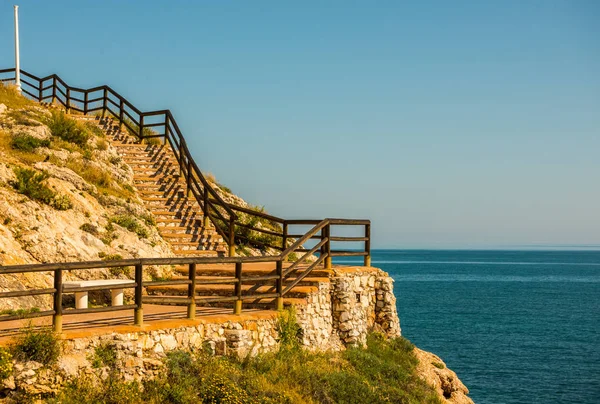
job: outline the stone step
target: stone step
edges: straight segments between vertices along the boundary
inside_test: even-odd
[[[220,237],[214,228],[205,228],[198,226],[162,226],[158,228],[163,238],[172,236],[177,237],[181,235],[193,236]]]
[[[183,251],[206,250],[215,250],[221,246],[222,242],[205,242],[201,243],[197,242],[189,242],[169,241],[172,247],[178,250]]]
[[[216,284],[220,281],[226,282],[230,281],[234,282],[236,280],[235,276],[225,276],[203,275],[197,275],[196,278],[198,284],[205,284],[202,282],[209,281],[217,281]],[[301,280],[298,284],[298,286],[318,286],[319,283],[329,283],[329,278],[308,277],[308,276]],[[252,277],[243,272],[242,275],[242,283],[251,285],[261,283],[259,282],[253,282]],[[177,275],[170,278],[176,280],[187,280],[189,277],[181,275]],[[288,278],[282,283],[286,286],[290,284],[295,281],[295,278]],[[268,282],[275,282],[269,280]]]
[[[183,250],[173,249],[173,253],[177,255],[178,256],[183,256],[187,257],[191,256],[206,257],[215,257],[222,256],[218,253],[222,253],[226,250],[221,250],[219,247],[218,249],[210,250]]]
[[[196,271],[197,275],[210,276],[235,276],[235,269],[232,263],[232,266],[213,266],[215,267],[197,266]],[[273,263],[273,269],[267,269],[242,266],[243,276],[263,276],[271,274],[276,274],[275,263]],[[310,272],[310,276],[314,278],[318,278],[324,281],[328,281],[333,274],[333,270],[328,270],[321,268],[315,268]],[[189,268],[188,265],[177,265],[174,269],[175,272],[187,276]],[[299,276],[306,267],[300,268],[294,277]]]
[[[195,291],[197,296],[233,296],[235,284],[229,285],[217,284],[215,285],[196,285]],[[164,295],[178,296],[182,295],[187,296],[188,290],[188,285],[166,285],[164,286],[148,286],[147,291],[149,295],[163,294]],[[242,294],[260,294],[275,293],[276,289],[274,281],[268,281],[274,283],[266,286],[260,286],[249,284],[242,284]],[[285,296],[292,297],[301,298],[305,297],[309,294],[316,292],[319,288],[312,286],[294,286]]]

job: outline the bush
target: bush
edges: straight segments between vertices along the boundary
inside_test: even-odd
[[[50,177],[46,172],[38,172],[34,170],[26,168],[17,167],[13,169],[17,179],[12,185],[18,192],[27,196],[31,199],[39,201],[50,205],[56,194],[43,183]]]
[[[90,136],[88,132],[74,120],[68,117],[62,112],[57,112],[53,111],[51,117],[48,122],[48,125],[53,136],[75,144],[83,148],[87,148],[87,142]]]
[[[93,357],[91,358],[92,366],[93,368],[108,367],[112,370],[116,370],[117,360],[117,353],[115,345],[110,344],[104,344],[99,346],[95,347]]]
[[[102,138],[101,138],[97,140],[96,145],[98,150],[103,151],[107,150],[108,148],[108,144],[106,140]]]
[[[148,231],[135,217],[128,215],[119,215],[111,218],[110,221],[128,230],[137,234],[139,238],[146,238],[150,235]]]
[[[10,376],[13,372],[13,368],[12,359],[13,357],[9,350],[3,347],[0,347],[0,381],[4,380]]]
[[[36,149],[40,147],[49,147],[50,141],[46,139],[40,139],[25,133],[20,133],[13,136],[10,144],[13,149],[19,150],[27,152],[32,152]]]
[[[43,183],[48,179],[49,175],[45,172],[38,172],[34,170],[26,168],[17,167],[13,169],[18,180],[12,182],[12,186],[20,193],[25,195],[31,199],[44,203],[53,207],[58,210],[66,210],[71,208],[72,204],[67,195],[58,195]]]
[[[60,344],[56,335],[51,331],[46,329],[36,330],[31,327],[27,327],[18,338],[13,348],[13,355],[17,360],[28,361],[35,361],[46,365],[50,365],[56,363],[60,354]]]
[[[299,349],[302,336],[302,330],[297,321],[295,307],[292,306],[278,314],[277,331],[279,336],[280,348],[281,350],[292,349]]]
[[[85,223],[80,226],[80,228],[81,230],[89,233],[95,236],[99,236],[99,232],[98,227],[90,223]]]

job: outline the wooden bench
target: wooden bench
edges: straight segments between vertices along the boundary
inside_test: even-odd
[[[132,280],[109,279],[111,280],[92,280],[68,281],[63,283],[63,293],[75,292],[76,309],[83,309],[88,308],[88,291],[97,290],[111,290],[112,306],[123,306],[123,294],[124,286],[134,285],[136,283]]]

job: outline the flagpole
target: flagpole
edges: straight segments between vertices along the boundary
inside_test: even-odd
[[[16,87],[18,92],[21,93],[20,67],[19,41],[18,13],[18,5],[14,5],[14,9],[15,31],[15,73]]]

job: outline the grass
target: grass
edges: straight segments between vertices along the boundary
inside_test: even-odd
[[[38,147],[49,147],[51,142],[47,139],[40,139],[25,133],[18,133],[12,137],[10,145],[12,149],[19,150],[30,153],[35,151]]]
[[[141,384],[120,382],[117,375],[112,374],[104,380],[94,383],[82,377],[74,381],[58,394],[55,402],[66,403],[114,403],[126,401],[130,403],[344,403],[441,403],[433,390],[415,374],[417,360],[412,352],[414,347],[405,339],[385,340],[382,336],[374,334],[368,337],[369,348],[352,348],[342,352],[314,353],[301,349],[286,349],[241,360],[234,357],[214,357],[204,350],[194,354],[178,351],[169,353],[165,361],[165,368],[156,379]]]
[[[7,85],[0,82],[0,103],[5,104],[8,108],[13,109],[18,109],[36,105],[34,102],[21,95],[16,91],[16,87],[13,85]]]
[[[0,311],[0,315],[17,316],[20,318],[24,318],[29,314],[41,312],[39,307],[32,307],[34,308],[24,309],[8,309]]]
[[[116,370],[117,360],[117,354],[116,347],[111,344],[103,344],[98,346],[94,350],[94,354],[91,359],[92,367],[95,368],[108,367],[112,370]]]
[[[0,381],[2,381],[9,377],[13,372],[13,365],[12,361],[13,357],[10,351],[4,347],[0,347]]]
[[[56,137],[75,144],[84,149],[87,148],[87,142],[90,138],[90,134],[86,127],[80,124],[75,120],[70,118],[61,111],[61,112],[52,111],[52,115],[48,120],[47,124],[50,129],[52,136]]]
[[[150,234],[147,228],[143,226],[137,218],[131,215],[124,214],[120,215],[114,216],[110,218],[110,222],[114,223],[138,235],[139,239],[148,238]]]
[[[48,187],[45,183],[49,176],[46,172],[40,172],[27,168],[17,167],[13,169],[17,179],[12,184],[16,191],[32,199],[51,206],[58,210],[66,210],[71,208],[72,204],[69,198],[65,195],[59,195],[54,191]]]
[[[59,340],[53,332],[47,329],[36,330],[29,326],[21,332],[12,348],[12,353],[15,359],[22,361],[34,361],[39,362],[45,365],[51,365],[57,362],[61,350]]]

